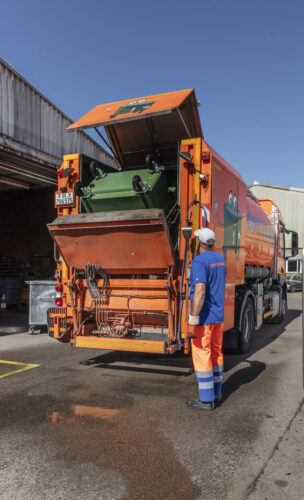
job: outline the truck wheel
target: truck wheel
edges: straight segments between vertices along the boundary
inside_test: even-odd
[[[248,298],[245,305],[242,317],[241,327],[241,331],[239,332],[238,345],[239,350],[241,353],[245,353],[249,351],[251,343],[252,336],[254,329],[254,310],[252,301]]]
[[[283,321],[284,317],[286,313],[287,308],[286,299],[284,295],[282,295],[281,303],[280,312],[277,316],[272,319],[271,322],[273,324],[281,324]]]

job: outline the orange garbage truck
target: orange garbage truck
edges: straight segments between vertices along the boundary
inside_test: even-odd
[[[278,208],[272,200],[257,200],[248,190],[240,174],[204,140],[195,93],[192,89],[97,106],[68,129],[75,130],[94,128],[112,151],[117,163],[117,170],[78,154],[65,155],[58,171],[58,189],[55,194],[57,218],[47,226],[55,243],[57,265],[56,303],[48,311],[48,333],[58,341],[69,342],[76,347],[169,354],[181,349],[188,354],[190,347],[187,337],[187,318],[190,311],[189,288],[189,272],[198,247],[193,232],[200,227],[210,227],[216,234],[215,250],[225,255],[227,272],[225,298],[225,338],[243,352],[248,351],[253,333],[265,322],[281,323],[287,308],[284,245],[286,231]],[[104,127],[107,139],[100,132],[99,127]]]

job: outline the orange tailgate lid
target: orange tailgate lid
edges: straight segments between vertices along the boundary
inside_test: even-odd
[[[77,129],[77,130],[115,124],[144,117],[171,113],[173,109],[179,108],[188,97],[194,94],[194,89],[190,89],[149,96],[136,98],[117,102],[99,105],[95,107],[85,115],[73,124],[68,127],[68,130]]]
[[[97,106],[69,127],[68,130],[78,130],[103,126],[111,144],[112,149],[122,168],[130,166],[137,166],[142,164],[142,159],[146,153],[159,152],[164,162],[176,159],[178,143],[182,139],[202,137],[202,130],[194,88],[168,93],[136,98]]]

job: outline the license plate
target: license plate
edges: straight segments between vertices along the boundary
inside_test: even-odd
[[[56,193],[56,206],[67,206],[74,205],[74,193],[72,192],[68,192],[66,193]]]

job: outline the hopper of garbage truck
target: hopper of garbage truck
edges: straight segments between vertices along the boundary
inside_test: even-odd
[[[62,216],[55,219],[52,223],[48,224],[48,228],[67,265],[80,270],[84,269],[86,263],[98,264],[109,274],[162,274],[166,272],[169,266],[174,265],[175,261],[173,248],[163,209],[146,209],[140,210],[88,213]]]

